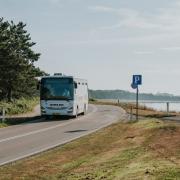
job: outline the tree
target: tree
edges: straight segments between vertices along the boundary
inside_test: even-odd
[[[22,21],[16,24],[12,21],[10,22],[6,21],[2,18],[0,18],[0,99],[8,99],[9,102],[13,98],[17,98],[27,96],[31,96],[35,93],[36,82],[35,77],[40,76],[44,74],[40,69],[34,66],[34,62],[38,61],[40,54],[33,51],[32,48],[36,43],[32,42],[30,36],[25,29],[26,25]]]

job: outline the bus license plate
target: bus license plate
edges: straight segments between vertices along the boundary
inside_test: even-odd
[[[60,113],[53,113],[53,115],[60,115]]]

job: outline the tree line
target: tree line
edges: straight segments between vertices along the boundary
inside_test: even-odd
[[[40,53],[36,53],[32,48],[36,43],[32,41],[30,35],[25,28],[27,26],[22,21],[16,24],[12,21],[6,21],[2,18],[0,18],[0,100],[5,100],[12,101],[12,99],[17,99],[21,97],[29,97],[33,96],[36,92],[36,87],[37,81],[35,77],[44,75],[45,73],[35,66],[34,63],[37,62],[40,56]]]
[[[112,99],[129,100],[135,100],[136,98],[136,93],[131,92],[122,90],[89,90],[89,96],[90,98],[99,99]],[[175,96],[170,94],[164,93],[155,94],[147,93],[140,93],[139,98],[140,100],[155,101],[180,101],[180,96]]]

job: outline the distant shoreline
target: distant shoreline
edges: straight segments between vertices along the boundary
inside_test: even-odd
[[[89,96],[90,98],[99,99],[104,99],[109,100],[107,99],[115,100],[126,101],[131,102],[135,101],[136,97],[136,93],[128,92],[130,91],[118,90],[89,90]],[[179,103],[180,101],[180,96],[175,96],[171,94],[166,93],[150,94],[144,93],[140,93],[139,96],[139,101],[145,101],[150,102],[148,101],[157,102],[175,102]]]
[[[165,100],[160,101],[158,100],[139,100],[139,103],[168,103],[166,102],[173,103],[180,103],[180,99],[179,101],[173,101],[169,100],[171,101]],[[118,101],[119,100],[119,102],[120,102],[125,103],[134,103],[137,101],[135,100],[131,100],[127,99],[129,100],[123,99],[98,99],[96,99],[100,101],[113,102],[111,101],[116,102],[118,102]]]

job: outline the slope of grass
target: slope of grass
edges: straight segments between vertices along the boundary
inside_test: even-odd
[[[129,179],[157,179],[161,180],[166,179],[178,179],[180,176],[180,143],[179,139],[180,135],[180,124],[163,122],[163,121],[155,119],[147,119],[147,120],[131,123],[123,122],[119,122],[97,132],[79,139],[56,149],[26,159],[0,168],[0,179],[60,179],[65,180],[88,179],[120,179],[124,180]]]

